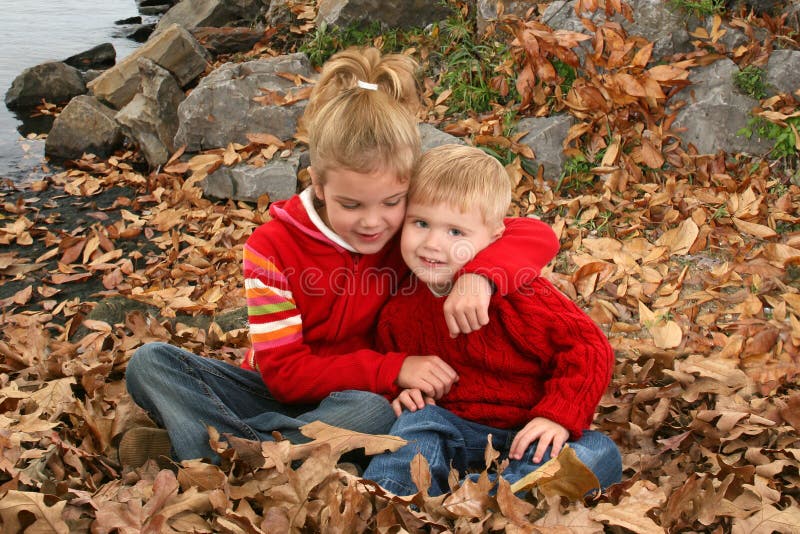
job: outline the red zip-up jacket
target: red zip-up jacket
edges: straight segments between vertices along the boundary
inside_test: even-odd
[[[266,386],[277,400],[287,403],[316,403],[332,392],[352,389],[370,391],[391,397],[400,392],[395,382],[407,353],[401,352],[380,353],[373,350],[376,322],[380,310],[408,273],[400,253],[399,232],[379,253],[366,255],[350,252],[325,235],[312,220],[299,195],[285,201],[273,203],[270,208],[272,220],[257,228],[244,246],[244,275],[252,348],[242,366],[259,371]],[[507,219],[504,237],[491,245],[466,266],[464,272],[483,274],[495,284],[498,293],[503,294],[536,277],[558,250],[558,240],[548,226],[534,219]],[[505,258],[499,263],[495,257]]]

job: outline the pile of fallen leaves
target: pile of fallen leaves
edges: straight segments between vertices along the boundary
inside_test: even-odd
[[[7,183],[0,192],[0,284],[3,320],[0,342],[0,519],[3,532],[298,532],[507,531],[514,532],[617,531],[800,532],[800,354],[800,195],[794,162],[762,160],[741,155],[699,154],[670,127],[680,104],[669,98],[686,85],[691,69],[726,55],[742,62],[763,62],[771,48],[768,40],[727,52],[719,43],[719,23],[710,33],[697,31],[697,50],[648,68],[653,45],[613,24],[589,26],[583,34],[555,31],[536,21],[507,18],[523,112],[540,116],[559,109],[577,118],[564,146],[567,153],[596,163],[584,172],[555,179],[531,172],[518,156],[507,166],[516,183],[515,214],[535,214],[551,224],[561,238],[562,252],[545,274],[605,329],[618,356],[612,383],[600,404],[594,426],[615,439],[623,454],[624,480],[600,496],[582,497],[597,482],[568,450],[530,478],[512,487],[487,475],[503,468],[496,452],[487,446],[485,471],[473,481],[452,477],[450,494],[428,498],[429,471],[420,456],[410,467],[421,492],[402,498],[337,467],[341,454],[363,446],[369,454],[402,445],[396,438],[358,435],[315,423],[303,430],[313,440],[303,445],[221,438],[210,428],[210,440],[223,459],[220,467],[194,460],[160,472],[154,464],[134,471],[118,464],[115,448],[121,433],[143,418],[123,388],[125,365],[136,347],[150,341],[166,341],[207,356],[236,363],[247,346],[246,330],[195,326],[187,316],[215,317],[244,305],[240,265],[242,245],[254,228],[267,220],[268,198],[255,205],[205,200],[197,183],[215,168],[244,161],[261,165],[292,145],[255,132],[249,142],[185,158],[179,152],[159,173],[137,173],[134,151],[103,161],[88,156],[61,172],[19,190]],[[504,135],[501,108],[492,114],[443,121],[442,128],[479,144],[530,157],[517,138]],[[761,116],[778,123],[799,113],[794,94],[762,101]],[[99,302],[120,295],[143,304],[119,321],[93,314]],[[581,68],[566,94],[548,57]],[[746,30],[758,22],[779,39],[780,21],[736,20]],[[429,95],[429,117],[441,119],[444,102]],[[574,51],[580,41],[592,44],[581,63]],[[625,11],[623,4],[608,1],[605,9]]]

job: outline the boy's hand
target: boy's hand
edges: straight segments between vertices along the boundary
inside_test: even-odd
[[[419,389],[424,395],[437,400],[450,391],[451,386],[458,380],[458,375],[452,367],[439,357],[434,355],[425,356],[406,356],[396,380],[398,386],[405,389]]]
[[[543,417],[536,417],[527,424],[515,437],[512,443],[509,454],[509,458],[515,460],[520,460],[523,456],[528,448],[533,442],[538,440],[538,444],[532,459],[534,463],[540,463],[548,446],[552,445],[551,458],[555,458],[559,453],[569,437],[569,433],[562,425]]]
[[[445,302],[443,307],[445,318],[451,337],[455,338],[460,333],[466,334],[478,330],[489,322],[488,308],[493,291],[488,278],[475,274],[468,273],[459,276]]]
[[[425,407],[426,404],[436,405],[436,404],[434,399],[423,394],[419,389],[414,388],[412,389],[406,389],[401,392],[396,399],[393,400],[391,404],[396,416],[400,416],[404,408],[411,412],[414,412]]]

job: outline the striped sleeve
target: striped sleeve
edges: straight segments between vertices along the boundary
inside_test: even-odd
[[[288,281],[279,268],[269,259],[255,251],[250,245],[244,245],[244,266],[245,290],[250,328],[250,336],[252,348],[250,352],[251,358],[255,353],[302,340],[302,320],[300,312],[296,306]],[[255,361],[248,362],[255,368]]]

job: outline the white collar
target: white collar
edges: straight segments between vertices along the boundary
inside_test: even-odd
[[[346,250],[353,253],[359,253],[355,249],[325,224],[314,206],[314,196],[313,187],[310,186],[300,193],[300,198],[302,203],[305,208],[310,219],[319,231],[332,241]]]

